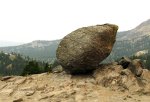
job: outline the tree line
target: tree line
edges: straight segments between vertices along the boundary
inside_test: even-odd
[[[13,53],[8,53],[0,52],[0,74],[1,76],[12,75],[21,75],[25,76],[23,75],[37,74],[47,72],[51,72],[53,67],[55,67],[57,65],[55,61],[53,62],[55,63],[50,63],[42,61],[38,61],[35,59],[30,58],[29,56],[23,57],[22,55],[12,52]]]

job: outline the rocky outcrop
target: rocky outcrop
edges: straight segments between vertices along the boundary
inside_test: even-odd
[[[127,57],[122,57],[120,61],[118,63],[120,66],[121,64],[124,69],[129,69],[133,74],[137,76],[141,76],[141,75],[143,71],[144,66],[141,61],[140,59],[136,59],[132,60]]]
[[[127,57],[122,57],[120,61],[118,63],[106,64],[99,66],[100,67],[96,69],[98,70],[95,70],[93,75],[97,83],[105,87],[109,87],[110,88],[113,90],[117,91],[119,90],[123,92],[128,91],[132,93],[138,93],[142,94],[146,93],[150,93],[150,71],[146,69],[144,69],[143,65],[140,59],[136,59],[132,60]]]
[[[21,76],[2,77],[0,81],[0,102],[149,102],[150,98],[150,71],[146,69],[143,69],[143,73],[140,77],[136,77],[129,69],[124,69],[121,64],[120,66],[114,63],[113,64],[109,64],[101,65],[94,71],[94,74],[82,75],[74,75],[66,74],[65,72],[57,73],[47,73],[31,75],[23,77]]]
[[[95,70],[93,75],[97,83],[97,84],[101,85],[105,87],[108,87],[115,91],[121,91],[123,92],[128,91],[132,93],[141,93],[139,94],[148,93],[146,92],[150,93],[150,71],[146,70],[148,69],[143,69],[143,73],[141,73],[141,76],[135,76],[135,73],[131,72],[133,71],[127,68],[126,70],[125,68],[124,70],[123,66],[119,65],[105,64],[106,65],[102,65],[96,70]]]
[[[144,66],[141,61],[140,59],[134,59],[130,65],[129,64],[129,68],[133,74],[134,73],[136,76],[140,77],[142,75]]]
[[[115,42],[116,33],[118,29],[118,26],[111,24],[105,24],[103,25],[99,25],[86,27],[80,28],[74,31],[63,38],[58,47],[56,55],[58,60],[62,66],[63,66],[66,71],[74,74],[75,73],[85,73],[94,69],[98,66],[100,62],[104,60],[110,53]]]

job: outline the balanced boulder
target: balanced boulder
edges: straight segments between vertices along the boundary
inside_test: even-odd
[[[109,24],[105,24],[103,25],[99,25],[86,27],[80,28],[72,32],[63,38],[58,47],[56,54],[57,59],[59,62],[67,72],[74,73],[86,73],[96,68],[102,60],[103,61],[109,55],[112,50],[113,46],[115,42],[117,30],[118,30],[118,26],[117,25]]]

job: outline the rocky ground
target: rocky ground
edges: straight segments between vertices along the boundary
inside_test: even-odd
[[[57,73],[49,73],[37,74],[29,76],[21,77],[23,76],[9,76],[0,78],[0,102],[150,102],[150,73],[148,70],[144,70],[142,75],[139,77],[134,76],[129,70],[127,71],[123,69],[120,65],[110,64],[112,65],[103,65],[92,74],[84,75],[74,75],[66,74],[65,72]]]

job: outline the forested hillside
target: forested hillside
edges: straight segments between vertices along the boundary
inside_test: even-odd
[[[36,74],[49,71],[51,70],[51,65],[47,63],[38,61],[31,59],[28,57],[23,57],[22,55],[14,53],[6,53],[0,52],[0,75],[4,76],[7,75],[23,75],[32,74]]]
[[[116,42],[112,51],[110,55],[107,59],[107,61],[113,61],[117,59],[122,57],[123,56],[133,56],[136,52],[144,50],[148,50],[149,53],[150,51],[150,36],[148,35],[146,36],[140,37],[140,38],[138,37],[131,40],[116,41]]]
[[[26,62],[22,57],[20,54],[11,53],[11,54],[0,52],[0,74],[3,75],[14,75],[12,74],[20,75],[18,74],[22,73],[23,69],[26,64]]]

